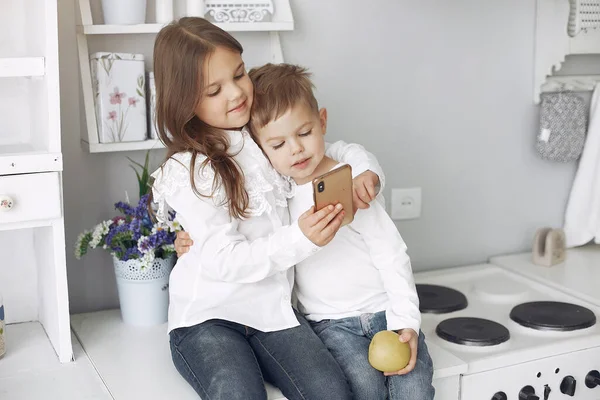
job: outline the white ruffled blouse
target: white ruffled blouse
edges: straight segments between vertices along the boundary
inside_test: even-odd
[[[264,331],[282,330],[299,325],[291,306],[293,280],[293,266],[320,249],[303,235],[297,223],[289,224],[287,201],[294,193],[293,185],[274,170],[246,129],[240,131],[229,131],[230,151],[244,173],[245,188],[249,196],[248,219],[232,219],[229,215],[224,190],[218,187],[212,197],[199,197],[193,191],[190,181],[191,152],[177,153],[154,173],[153,195],[159,206],[158,216],[165,215],[167,205],[176,211],[178,220],[194,242],[189,252],[180,257],[170,277],[169,331],[176,328],[195,325],[204,321],[217,318],[239,323]],[[338,142],[328,148],[328,155],[353,165],[355,175],[369,169],[383,177],[376,160],[360,146]],[[195,185],[200,193],[209,195],[213,192],[214,172],[210,165],[200,168],[206,156],[198,155],[195,166]]]

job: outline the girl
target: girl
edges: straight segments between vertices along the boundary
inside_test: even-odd
[[[195,243],[187,254],[180,258],[170,277],[169,335],[173,362],[180,373],[203,399],[267,399],[263,379],[276,384],[288,399],[349,399],[351,395],[342,371],[303,317],[294,312],[290,302],[293,283],[293,266],[317,251],[331,240],[339,228],[345,211],[339,206],[316,212],[309,210],[290,226],[286,200],[293,194],[290,183],[275,172],[246,129],[253,100],[253,86],[245,71],[241,45],[225,31],[200,18],[183,18],[162,29],[157,36],[154,51],[154,66],[157,94],[157,126],[161,139],[167,147],[167,160],[154,174],[153,195],[159,205],[158,216],[165,216],[166,204],[177,211],[179,220]],[[378,166],[360,148],[342,145],[331,147],[328,154],[351,164],[358,170],[378,170]],[[369,171],[357,186],[371,188],[378,179]]]

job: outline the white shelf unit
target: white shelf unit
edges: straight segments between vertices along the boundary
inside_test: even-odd
[[[102,153],[111,152],[128,151],[147,150],[164,149],[163,143],[159,140],[148,139],[150,140],[131,142],[109,143],[90,143],[83,141],[82,142],[84,149],[91,153]]]
[[[134,25],[107,25],[95,23],[92,16],[92,8],[89,0],[77,0],[81,22],[77,29],[77,39],[80,74],[87,130],[81,132],[81,140],[83,149],[91,153],[97,153],[159,149],[165,148],[159,140],[150,140],[134,142],[110,143],[100,143],[99,139],[92,84],[92,80],[89,56],[88,36],[101,35],[109,35],[154,34],[158,33],[164,24],[151,23]],[[274,6],[274,13],[270,22],[261,22],[217,23],[216,25],[229,32],[268,32],[270,45],[270,61],[276,63],[283,63],[283,53],[279,33],[281,31],[290,31],[294,29],[294,22],[289,0],[273,0]]]
[[[139,24],[137,25],[86,25],[78,27],[78,32],[88,35],[126,34],[157,33],[164,27],[164,24]],[[267,31],[290,31],[294,29],[293,21],[283,21],[279,22],[268,22],[246,23],[217,23],[216,25],[225,30],[231,32],[244,32]]]
[[[0,59],[0,78],[15,77],[39,77],[45,74],[44,57],[22,57],[20,58],[4,58]]]
[[[537,0],[536,7],[534,85],[533,94],[535,104],[540,103],[540,94],[545,91],[549,91],[563,80],[573,83],[587,81],[589,82],[589,78],[573,76],[569,77],[564,76],[551,77],[554,73],[560,69],[567,55],[600,54],[600,29],[593,29],[582,31],[574,37],[569,36],[567,31],[570,13],[570,2],[566,0]],[[579,90],[583,90],[584,86],[578,85]]]
[[[593,91],[600,82],[600,75],[564,75],[560,76],[552,76],[547,78],[545,83],[541,87],[541,93],[547,92],[568,91]]]
[[[37,321],[43,326],[46,336],[61,362],[70,362],[73,357],[70,328],[66,266],[64,224],[62,200],[62,169],[58,54],[57,0],[0,1],[0,97],[0,195],[9,197],[12,201],[12,207],[0,213],[0,241],[3,247],[3,260],[0,266],[0,290],[3,294],[7,324]],[[7,341],[7,354],[15,350],[18,358],[19,349],[11,349],[11,343]]]

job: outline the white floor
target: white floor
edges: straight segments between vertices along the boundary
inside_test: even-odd
[[[112,400],[112,396],[83,350],[79,342],[73,338],[73,346],[75,361],[64,365],[60,363],[41,325],[36,322],[31,323],[13,324],[6,326],[6,354],[0,361],[0,399],[7,400]]]

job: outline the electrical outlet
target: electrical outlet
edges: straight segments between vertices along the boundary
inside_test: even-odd
[[[395,220],[402,220],[419,218],[421,214],[421,202],[422,198],[421,187],[414,188],[392,189],[391,210],[391,218]]]

